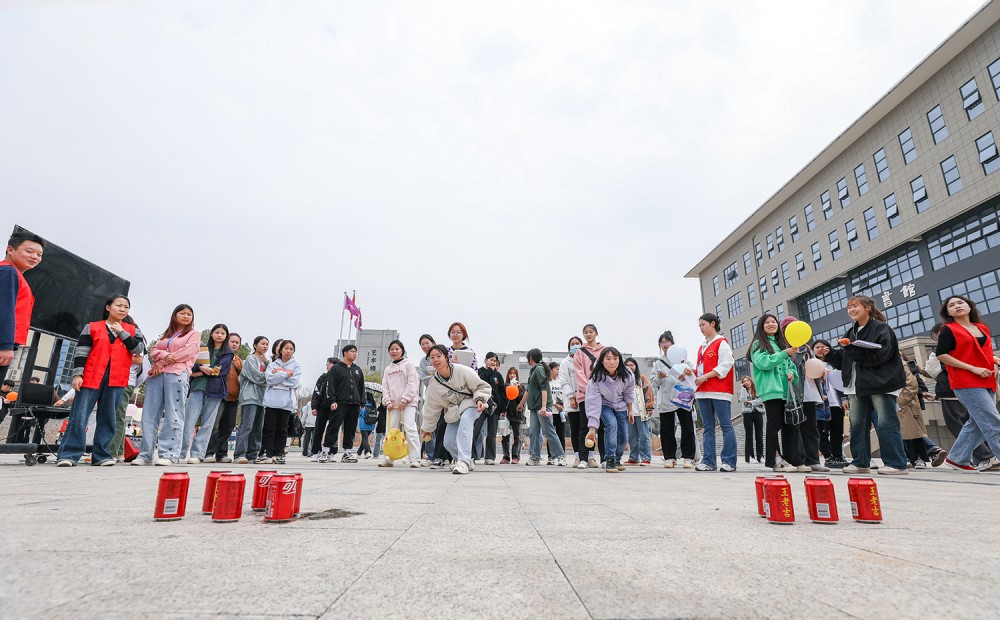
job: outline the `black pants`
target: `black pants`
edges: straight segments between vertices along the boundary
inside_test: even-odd
[[[369,441],[369,436],[371,435],[371,431],[361,430],[361,437],[358,455],[368,454],[372,454],[371,445]]]
[[[696,452],[696,442],[694,428],[694,421],[692,412],[679,409],[675,411],[663,412],[659,414],[661,423],[660,428],[661,448],[664,460],[677,459],[677,442],[675,432],[675,417],[681,428],[681,458],[694,460]]]
[[[904,440],[904,446],[908,462],[914,465],[917,459],[924,461],[926,463],[931,460],[928,454],[927,448],[922,437],[917,439],[912,439]]]
[[[320,453],[323,446],[329,447],[335,445],[337,438],[326,438],[324,433],[329,434],[329,424],[333,413],[328,406],[320,405],[317,411],[315,426],[311,436],[311,454],[316,454]]]
[[[579,411],[571,411],[566,413],[570,429],[570,435],[572,450],[575,453],[579,453],[581,442],[580,435],[581,417]]]
[[[956,399],[944,398],[940,400],[942,407],[942,411],[946,426],[951,434],[957,438],[960,431],[969,417],[969,413],[962,403]],[[992,452],[985,442],[975,448],[973,452],[973,462],[978,463],[987,460],[993,456]]]
[[[343,430],[342,446],[345,452],[352,451],[360,413],[360,404],[338,404],[337,410],[329,410],[328,424],[322,446],[328,448],[331,454],[337,454],[337,435]],[[314,438],[315,451],[318,451],[317,441],[318,433]],[[316,428],[319,429],[319,413]]]
[[[588,459],[591,449],[586,447],[585,440],[589,430],[589,422],[586,413],[585,402],[579,402],[579,408],[580,424],[578,444],[578,455],[580,460],[586,462]],[[597,432],[597,446],[600,456],[601,463],[603,462],[605,453],[604,430],[604,423],[600,422]]]
[[[521,422],[510,422],[511,433],[502,437],[502,447],[504,458],[512,459],[519,459],[521,447],[520,426]]]
[[[304,427],[303,432],[303,436],[301,441],[302,455],[308,457],[314,453],[311,450],[313,441],[312,440],[314,431],[314,427]]]
[[[799,434],[801,438],[802,453],[805,465],[816,465],[820,463],[819,456],[820,438],[817,425],[816,410],[816,403],[810,402],[803,402],[803,411],[805,419],[799,426]]]
[[[215,456],[217,461],[228,455],[229,440],[236,423],[238,405],[238,401],[223,401],[220,412],[216,419],[216,425],[208,446],[206,453],[209,456]]]
[[[783,459],[796,466],[804,465],[804,458],[800,451],[799,426],[786,424],[784,418],[785,402],[782,398],[764,401],[766,415],[765,436],[765,465],[769,467],[775,467],[776,457],[779,452],[778,438],[780,432],[782,450],[780,450]]]
[[[289,417],[292,413],[287,410],[265,407],[262,446],[262,455],[270,457],[280,457],[284,456],[287,439]]]
[[[472,454],[474,459],[483,458],[489,460],[496,460],[496,437],[498,430],[499,412],[495,412],[491,415],[480,415],[474,424],[473,437],[473,447]],[[486,427],[486,434],[482,443],[480,440],[480,435],[484,424]]]
[[[759,459],[764,457],[763,443],[763,432],[764,416],[762,412],[754,411],[743,413],[743,423],[745,431],[745,461],[749,462],[754,459]]]
[[[439,419],[435,433],[435,441],[434,460],[454,460],[452,456],[444,446],[444,436],[447,425],[443,412]]]

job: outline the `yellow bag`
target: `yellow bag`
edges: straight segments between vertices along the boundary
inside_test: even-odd
[[[393,428],[388,433],[384,441],[384,447],[383,452],[390,460],[399,460],[407,457],[409,453],[405,436],[399,428]]]

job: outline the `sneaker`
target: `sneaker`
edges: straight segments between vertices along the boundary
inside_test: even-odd
[[[475,465],[484,465],[486,464],[485,459],[476,459],[474,462]]]
[[[663,467],[666,468],[674,468],[676,465],[676,460],[674,459],[666,459],[664,462]]]
[[[825,465],[830,468],[835,468],[840,469],[846,467],[848,463],[843,459],[835,457],[825,461]]]
[[[160,457],[155,460],[154,463],[157,466],[171,466],[179,463],[175,461],[167,458]]]
[[[485,459],[484,464],[488,466],[492,466],[495,465],[495,460],[493,459]]]
[[[313,456],[313,460],[320,463],[326,463],[330,462],[330,456],[328,452],[324,452],[320,454]]]
[[[393,462],[389,459],[387,458],[378,464],[378,467],[393,467]]]
[[[729,473],[737,471],[735,466],[731,466],[727,464],[722,464],[719,469],[722,473],[723,472]]]
[[[616,461],[616,465],[619,471],[621,472],[626,471],[626,467],[625,466],[621,461]]]
[[[555,462],[556,466],[560,467],[564,467],[568,465],[568,463],[565,457],[558,457]]]
[[[632,466],[638,465],[639,461],[629,458],[625,463],[625,465]]]
[[[931,465],[934,467],[938,467],[945,463],[944,462],[948,455],[948,451],[942,449],[938,449],[931,457]]]
[[[540,466],[541,464],[541,459],[539,458],[529,458],[526,462],[526,466]]]
[[[803,464],[804,465],[797,466],[795,470],[796,471],[802,473],[808,473],[812,471],[811,467]]]
[[[588,467],[591,468],[597,468],[601,467],[601,465],[597,457],[590,457],[588,460]]]
[[[475,471],[476,467],[476,465],[474,461],[468,464],[469,470],[470,472]]]
[[[686,469],[693,469],[695,468],[695,464],[693,460],[691,459],[684,459],[683,468]]]
[[[917,459],[914,465],[915,470],[916,469],[926,469],[927,465],[926,464],[923,460],[919,459]]]
[[[546,465],[548,466],[552,466],[556,464],[554,459],[550,458],[547,458]]]
[[[76,465],[72,460],[66,459],[57,460],[56,467],[72,467]]]
[[[585,461],[580,461],[575,467],[578,469],[586,470],[589,466],[587,462]]]
[[[515,457],[511,459],[511,464],[515,465],[519,464],[519,457]]]
[[[979,473],[979,470],[971,465],[961,465],[951,460],[946,458],[945,460],[945,464],[954,469],[964,473]]]
[[[270,461],[271,460],[266,457],[262,456],[259,456],[253,460],[254,465],[255,464],[266,464],[270,462]]]
[[[885,475],[907,475],[909,472],[905,469],[898,469],[893,467],[887,466],[882,466],[877,472],[878,474]]]
[[[983,472],[987,471],[996,470],[993,468],[1000,468],[1000,461],[994,456],[987,460],[980,462],[977,468],[978,470]]]
[[[452,468],[452,473],[458,475],[464,475],[470,472],[469,466],[463,461],[458,461]]]
[[[203,461],[202,460],[194,457],[190,457],[186,459],[185,463],[188,464],[199,464]]]
[[[92,463],[93,466],[107,467],[116,465],[116,459],[112,458],[109,458],[96,463]]]
[[[510,464],[511,460],[507,457],[503,457],[500,462],[501,465],[505,465]]]
[[[716,471],[716,467],[708,465],[704,463],[699,463],[696,467],[694,467],[695,471],[704,472],[712,471]]]
[[[227,455],[228,456],[223,456],[221,459],[217,459],[217,462],[222,463],[227,463],[225,464],[231,463],[233,462],[233,458],[232,458]]]
[[[273,460],[278,464],[282,465],[286,464],[286,458],[283,456],[279,457],[277,457]]]
[[[357,463],[358,461],[357,457],[353,453],[349,452],[345,452],[341,458],[341,462],[352,463]]]
[[[795,472],[798,470],[797,467],[792,465],[786,461],[781,462],[772,468],[774,472],[784,473]]]
[[[997,461],[987,469],[984,471],[1000,471],[1000,461]]]
[[[826,466],[819,464],[809,466],[812,472],[829,472],[830,468]]]
[[[842,472],[845,474],[866,474],[871,472],[870,467],[862,467],[852,464],[843,467]]]
[[[431,463],[431,459],[421,459],[419,463],[421,467],[430,467]]]
[[[203,462],[206,463],[216,463],[217,459],[213,456],[210,456],[205,458]]]
[[[650,466],[651,464],[651,460],[649,459],[642,459],[640,462],[640,466]]]
[[[245,457],[240,457],[235,460],[236,465],[237,464],[248,464],[249,460]]]
[[[614,460],[608,459],[605,464],[605,469],[606,473],[616,473],[620,471],[616,464]]]
[[[135,458],[131,463],[131,465],[136,466],[144,466],[151,465],[152,463],[143,459]]]

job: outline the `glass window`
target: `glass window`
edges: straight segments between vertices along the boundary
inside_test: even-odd
[[[997,100],[1000,101],[1000,59],[998,59],[988,66],[988,69]]]
[[[931,207],[927,194],[923,178],[920,176],[910,182],[912,193],[912,198],[917,212],[921,213]]]
[[[749,252],[743,254],[744,269],[745,275],[749,275],[752,269],[751,262],[751,257]]]
[[[785,317],[784,306],[783,304],[777,304],[776,309],[776,317],[779,322]]]
[[[755,258],[756,264],[759,268],[763,262],[763,254],[762,247],[760,243],[755,243]]]
[[[899,143],[905,164],[908,164],[917,158],[917,153],[910,128],[908,128],[898,136]]]
[[[714,293],[717,297],[720,293],[719,282],[719,277],[714,275],[713,280],[713,285]]]
[[[785,289],[791,285],[790,275],[790,271],[789,266],[787,262],[783,262],[781,266],[782,278]]]
[[[811,244],[812,261],[814,265],[814,270],[818,271],[818,270],[822,268],[822,257],[819,244],[818,242]]]
[[[890,175],[890,171],[888,165],[884,147],[874,154],[874,158],[877,174],[880,182],[885,181]]]
[[[939,290],[939,298],[943,301],[954,295],[959,295],[967,297],[976,303],[980,315],[992,314],[1000,312],[1000,268],[963,281],[951,286]]]
[[[813,212],[813,207],[811,203],[804,208],[804,212],[806,220],[807,227],[807,231],[812,231],[816,225]]]
[[[960,92],[962,99],[964,108],[970,121],[979,116],[985,109],[975,78],[972,78],[960,88]]]
[[[837,260],[842,256],[842,252],[838,237],[837,231],[833,230],[828,235],[830,246],[830,248],[833,260]]]
[[[820,332],[813,334],[813,341],[823,340],[830,342],[840,338],[845,334],[853,327],[853,322],[849,322],[842,325]]]
[[[767,284],[767,280],[766,276],[761,276],[759,279],[759,286],[760,296],[762,301],[768,299],[769,295]]]
[[[795,264],[797,273],[800,280],[804,277],[805,273],[805,265],[803,253],[800,252],[795,255]]]
[[[767,248],[768,258],[773,258],[775,253],[775,248],[773,234],[766,234],[766,244]]]
[[[721,304],[717,304],[715,307],[715,315],[721,318],[722,314],[722,308]]]
[[[983,168],[985,174],[988,175],[1000,168],[1000,156],[998,156],[998,150],[992,132],[988,132],[976,140],[976,144],[979,155],[979,160]]]
[[[888,323],[894,330],[897,338],[901,339],[919,335],[926,335],[936,322],[934,312],[931,307],[929,296],[924,295],[916,299],[912,299],[899,304],[888,305],[884,310]]]
[[[846,208],[851,202],[848,189],[846,177],[841,179],[837,182],[838,194],[838,199],[842,208]]]
[[[847,291],[844,283],[832,284],[816,290],[799,299],[799,318],[804,321],[812,321],[845,309],[847,300]]]
[[[900,219],[897,202],[894,194],[891,194],[884,199],[884,203],[886,211],[886,215],[890,228],[895,228],[900,223]]]
[[[752,283],[747,286],[748,300],[748,305],[752,307],[752,306],[756,305],[756,286]]]
[[[793,216],[789,220],[790,233],[793,243],[798,241],[800,236],[797,221],[797,216]]]
[[[779,226],[776,230],[775,237],[776,241],[776,245],[779,252],[784,251],[785,247],[783,232],[782,227]]]
[[[778,268],[776,268],[771,271],[771,285],[774,292],[777,293],[782,289],[782,284],[779,278]]]
[[[967,216],[943,230],[928,237],[928,250],[930,254],[933,269],[937,270],[971,257],[975,254],[1000,246],[1000,206],[994,206],[982,212]]]
[[[727,307],[729,315],[729,318],[733,318],[743,312],[742,293],[738,292],[735,295],[731,296],[727,299]]]
[[[870,207],[864,211],[864,218],[869,240],[875,239],[879,234],[877,223],[874,212],[874,208]]]
[[[829,191],[826,191],[821,194],[822,211],[825,219],[829,220],[833,213],[832,209],[832,205]]]
[[[727,289],[738,282],[739,276],[738,263],[735,261],[727,267],[723,275],[725,288]]]
[[[941,168],[949,196],[956,194],[963,188],[963,183],[957,165],[955,156],[951,156],[940,163]]]
[[[850,250],[854,250],[858,248],[859,244],[859,239],[854,219],[850,219],[845,225],[846,231],[846,239]]]
[[[751,318],[750,326],[751,330],[755,331],[760,318],[759,316],[755,316]]]
[[[866,295],[874,298],[887,291],[891,291],[896,287],[909,283],[923,275],[923,270],[917,248],[908,249],[904,248],[875,261],[871,262],[849,274],[853,295]]]
[[[868,192],[868,184],[864,164],[862,163],[854,169],[854,172],[858,189],[860,196]]]
[[[741,323],[730,329],[731,346],[738,349],[746,343],[746,333],[744,324]]]
[[[937,105],[927,113],[927,117],[935,144],[939,144],[943,140],[948,137],[948,130],[943,117],[941,106]]]

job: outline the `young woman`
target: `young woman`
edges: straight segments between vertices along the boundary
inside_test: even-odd
[[[239,377],[240,388],[239,395],[239,405],[241,409],[241,420],[238,431],[235,452],[235,463],[245,464],[251,461],[256,462],[259,457],[260,441],[254,433],[258,420],[263,421],[263,399],[266,386],[266,372],[268,361],[266,354],[269,344],[267,337],[259,336],[253,340],[253,351],[244,362]]]
[[[526,395],[524,400],[525,408],[529,411],[530,419],[529,428],[530,436],[529,459],[525,464],[529,466],[537,466],[542,464],[540,458],[543,433],[552,453],[548,456],[561,466],[565,466],[564,448],[556,433],[552,420],[551,404],[552,400],[548,367],[543,363],[541,349],[533,348],[527,352],[527,361],[530,371]]]
[[[699,327],[705,339],[697,353],[696,391],[695,396],[703,424],[703,437],[704,451],[701,463],[696,467],[696,471],[716,471],[716,439],[715,430],[717,422],[723,433],[722,465],[719,469],[724,472],[736,471],[737,448],[735,431],[731,421],[731,406],[734,393],[734,382],[730,372],[735,363],[731,347],[726,339],[719,334],[721,323],[719,317],[709,312],[699,317]]]
[[[267,386],[264,394],[263,403],[265,409],[262,447],[264,457],[270,457],[272,463],[285,464],[284,454],[287,440],[289,416],[296,410],[296,391],[300,384],[302,370],[298,362],[294,359],[295,345],[291,340],[282,340],[278,359],[271,362],[265,372]]]
[[[517,368],[511,366],[506,373],[506,386],[515,386],[518,391],[517,397],[508,401],[507,409],[502,415],[507,421],[509,425],[509,434],[503,434],[501,442],[504,455],[500,464],[519,464],[521,445],[520,426],[525,421],[523,400],[526,393],[524,388],[519,381]]]
[[[843,373],[844,391],[848,396],[850,405],[850,441],[852,464],[842,469],[845,474],[869,473],[871,456],[870,431],[874,420],[884,466],[877,470],[880,475],[907,475],[905,452],[896,412],[898,395],[905,385],[906,381],[896,336],[872,298],[865,296],[856,296],[848,299],[847,312],[854,323],[841,340],[842,348],[832,350],[827,360]],[[855,344],[856,340],[871,344]]]
[[[234,460],[228,455],[229,439],[236,425],[239,402],[239,378],[242,371],[243,361],[235,354],[242,345],[242,337],[234,332],[229,334],[228,347],[234,353],[229,373],[226,376],[227,393],[217,416],[215,428],[206,455],[205,462],[229,463]]]
[[[78,340],[74,362],[72,387],[76,392],[66,430],[60,442],[56,467],[75,467],[86,447],[86,426],[91,411],[96,404],[96,421],[91,466],[113,466],[116,461],[111,444],[116,428],[116,411],[123,392],[128,383],[133,356],[143,354],[145,350],[142,334],[135,325],[124,322],[129,313],[130,301],[123,295],[116,295],[107,300],[103,319],[85,325]]]
[[[423,354],[415,368],[419,379],[419,400],[417,406],[417,425],[420,426],[420,417],[423,406],[424,396],[428,384],[432,377],[434,371],[428,356],[430,350],[436,343],[430,334],[422,334],[418,341],[420,347]],[[439,439],[438,433],[435,433],[428,442],[422,442],[423,459],[421,461],[421,466],[426,467],[431,465],[437,443]]]
[[[185,402],[188,394],[188,376],[198,356],[200,341],[200,332],[193,327],[194,311],[188,304],[179,304],[173,311],[167,328],[156,342],[151,346],[149,356],[153,363],[145,386],[142,425],[142,437],[140,454],[132,461],[132,465],[148,465],[153,463],[154,448],[159,452],[155,465],[165,466],[180,463],[180,443],[183,430]]]
[[[753,380],[749,375],[742,377],[739,398],[742,407],[743,423],[745,431],[745,462],[750,463],[752,459],[759,463],[763,462],[764,455],[763,440],[764,416],[764,403],[759,397]]]
[[[627,436],[627,426],[634,420],[633,409],[635,394],[635,377],[624,365],[621,354],[613,347],[607,347],[602,350],[587,386],[585,400],[588,423],[588,432],[585,440],[594,441],[599,427],[598,415],[605,426],[605,444],[606,450],[605,471],[609,473],[626,470],[621,461]]]
[[[125,387],[116,409],[116,426],[115,433],[110,444],[110,452],[116,455],[117,462],[124,462],[125,458],[124,451],[124,442],[127,435],[126,421],[128,410],[128,405],[132,403],[132,397],[136,389],[145,379],[143,373],[144,355],[133,355],[127,387]],[[131,316],[126,316],[123,322],[132,325],[136,325]],[[143,342],[144,348],[147,343]]]
[[[935,353],[938,360],[948,367],[948,376],[951,389],[970,414],[956,440],[945,463],[959,471],[973,473],[978,471],[970,463],[973,451],[984,440],[994,455],[1000,455],[1000,416],[996,404],[996,368],[1000,361],[993,350],[990,330],[980,319],[978,310],[973,300],[960,296],[950,296],[944,303],[940,311],[944,324],[939,335]],[[993,469],[992,459],[990,461],[986,469]]]
[[[474,370],[478,370],[478,363],[475,351],[467,345],[468,335],[466,328],[462,322],[454,322],[449,326],[448,335],[453,344],[448,348],[449,356],[449,360],[453,363],[461,363],[470,367]],[[455,351],[462,351],[466,353],[460,357],[466,361],[471,353],[471,362],[456,362]]]
[[[374,397],[371,392],[367,392],[365,398],[365,403],[362,407],[359,419],[358,429],[360,433],[361,437],[358,453],[357,454],[358,458],[371,458],[372,454],[370,436],[376,429],[378,414],[378,409],[375,404]],[[374,422],[368,422],[367,419],[370,415],[369,410],[374,416]]]
[[[797,378],[797,371],[791,357],[797,349],[789,346],[779,326],[777,318],[771,314],[764,314],[758,321],[753,340],[746,355],[753,367],[753,380],[758,397],[763,403],[766,414],[765,449],[765,465],[778,472],[811,471],[804,463],[804,458],[800,450],[800,442],[798,425],[786,423],[785,410],[791,385]],[[781,433],[782,461],[776,464],[779,431]]]
[[[228,327],[223,324],[217,324],[211,329],[208,345],[200,349],[199,356],[192,369],[182,440],[181,457],[189,464],[201,463],[204,459],[209,441],[213,432],[215,418],[228,391],[226,380],[228,376],[234,355],[228,345],[229,333]],[[194,429],[200,418],[200,425],[196,433]]]
[[[675,429],[679,424],[681,432],[680,448],[684,469],[691,469],[695,468],[696,446],[693,412],[675,403],[677,379],[668,373],[673,366],[667,357],[668,349],[675,344],[671,331],[665,331],[657,341],[662,355],[653,363],[651,384],[655,392],[655,401],[654,412],[660,415],[660,436],[665,468],[674,468],[677,462],[677,441]]]
[[[560,370],[560,364],[557,362],[550,362],[547,366],[549,374],[549,385],[552,396],[552,403],[549,409],[551,413],[551,418],[559,444],[564,454],[563,462],[559,463],[552,455],[556,451],[546,443],[546,449],[548,456],[547,465],[567,465],[565,458],[565,437],[564,400],[558,381],[558,377]]]
[[[416,368],[410,359],[406,357],[405,348],[400,340],[394,340],[389,344],[388,351],[391,362],[384,370],[382,384],[382,404],[386,407],[388,414],[387,429],[401,428],[405,436],[409,454],[409,464],[411,468],[420,468],[420,444],[417,427],[417,412],[416,407],[419,391],[420,380]],[[393,466],[393,461],[386,455],[380,466],[389,467]]]
[[[843,457],[844,399],[841,391],[843,387],[841,371],[834,369],[826,360],[831,348],[829,342],[821,339],[814,342],[813,351],[815,356],[826,363],[827,372],[824,378],[826,389],[826,397],[829,413],[829,420],[824,423],[818,419],[817,424],[820,431],[820,448],[825,457],[825,466],[833,468],[842,468],[848,464]]]
[[[635,359],[630,357],[625,360],[625,365],[636,379],[635,394],[635,406],[633,412],[634,421],[630,423],[628,429],[629,457],[625,464],[630,465],[650,466],[652,457],[651,438],[648,420],[654,405],[653,392],[649,380],[639,372],[638,363]]]
[[[563,410],[569,423],[571,443],[575,458],[577,468],[587,469],[587,462],[579,458],[581,439],[581,419],[577,397],[577,387],[573,360],[573,356],[582,345],[582,341],[578,336],[574,336],[569,339],[567,346],[568,354],[564,360],[560,363],[559,370],[555,383],[558,387],[563,399]]]
[[[601,459],[605,458],[605,431],[603,427],[604,423],[599,411],[590,416],[586,411],[586,392],[593,370],[597,364],[597,359],[605,347],[597,341],[598,331],[594,324],[588,324],[583,327],[582,332],[585,342],[575,353],[573,357],[573,370],[577,387],[576,396],[577,403],[580,408],[580,416],[581,422],[592,417],[596,418],[600,424],[596,446]],[[579,459],[593,468],[599,467],[599,461],[596,455],[591,455],[592,449],[586,447],[584,439],[589,432],[586,426],[581,424],[581,435],[578,442]]]
[[[804,418],[799,427],[799,433],[803,450],[803,463],[814,472],[828,472],[829,468],[820,463],[820,436],[818,428],[818,413],[824,408],[826,394],[821,379],[811,379],[806,375],[805,366],[806,361],[815,358],[812,349],[806,344],[797,349],[792,359],[796,367],[797,379],[792,388],[797,402],[801,402]],[[797,320],[794,316],[787,316],[778,324],[783,335],[786,327]]]

